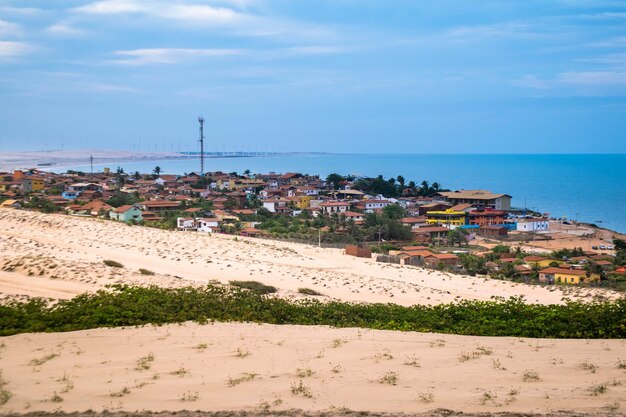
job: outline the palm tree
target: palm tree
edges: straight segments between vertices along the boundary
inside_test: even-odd
[[[161,167],[157,166],[156,166],[153,171],[154,174],[159,175],[160,175],[161,171]]]

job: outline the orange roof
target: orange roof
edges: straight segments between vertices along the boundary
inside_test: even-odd
[[[116,214],[117,213],[123,213],[135,207],[132,205],[125,205],[115,209]]]
[[[540,273],[547,274],[558,274],[575,275],[580,276],[585,275],[588,273],[586,271],[582,270],[573,270],[561,268],[551,267],[550,268],[544,269],[540,271]]]

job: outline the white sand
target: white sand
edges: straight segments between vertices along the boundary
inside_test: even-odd
[[[626,370],[617,368],[618,359],[626,360],[626,340],[549,340],[458,336],[318,327],[222,323],[204,326],[189,323],[159,327],[101,329],[67,333],[17,335],[1,339],[0,364],[6,389],[13,397],[0,409],[0,413],[45,410],[77,411],[82,410],[253,410],[266,405],[275,410],[285,409],[324,410],[341,407],[357,410],[400,412],[416,412],[442,408],[470,412],[487,411],[548,412],[552,410],[601,411],[611,408],[623,411],[626,404]],[[149,369],[137,369],[141,357],[153,356],[154,361],[143,361]],[[301,382],[307,397],[290,390]],[[533,370],[539,376],[537,381],[524,380]],[[250,354],[243,358],[237,351]],[[396,375],[396,385],[389,384]],[[464,361],[465,353],[473,358]]]
[[[278,287],[280,296],[298,297],[298,287],[312,288],[334,299],[362,302],[391,302],[403,305],[445,303],[460,299],[488,300],[493,296],[507,297],[522,295],[531,303],[560,303],[565,291],[568,297],[588,299],[594,295],[616,297],[614,293],[605,290],[532,286],[488,279],[442,273],[415,267],[381,264],[371,260],[343,255],[341,249],[321,249],[313,246],[223,235],[210,236],[193,232],[173,232],[141,227],[132,227],[115,222],[0,208],[0,294],[68,298],[85,291],[94,291],[112,283],[155,284],[165,286],[201,285],[213,280],[226,283],[230,280],[255,280]],[[109,258],[123,264],[125,269],[107,267],[101,262]],[[137,271],[141,267],[155,272],[156,276],[143,276]]]

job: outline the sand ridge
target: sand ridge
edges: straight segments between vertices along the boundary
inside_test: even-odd
[[[169,286],[202,285],[212,281],[226,283],[231,280],[256,280],[278,288],[280,297],[299,297],[298,287],[312,288],[333,299],[358,302],[391,302],[403,305],[446,303],[461,299],[487,300],[493,297],[525,296],[530,303],[561,303],[564,295],[572,298],[589,299],[594,296],[614,298],[620,295],[606,290],[532,286],[488,279],[456,275],[413,267],[377,263],[373,260],[345,256],[340,249],[319,248],[315,246],[217,234],[213,236],[191,232],[174,232],[93,219],[0,208],[0,294],[68,298],[85,291],[94,291],[108,284],[121,283]],[[115,269],[101,264],[107,258],[124,264],[125,269]],[[143,276],[138,271],[141,267],[153,271],[155,276]]]
[[[441,408],[471,412],[522,412],[545,413],[555,410],[620,413],[626,405],[626,340],[558,340],[482,337],[354,329],[338,329],[321,326],[284,326],[237,323],[218,323],[203,325],[185,323],[180,325],[150,326],[135,328],[96,329],[65,333],[17,335],[3,338],[0,359],[4,389],[13,395],[0,412],[109,410],[114,411],[198,409],[207,411],[230,410],[262,411],[299,409],[312,411],[349,409],[376,412],[421,412]]]

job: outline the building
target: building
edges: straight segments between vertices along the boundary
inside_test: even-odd
[[[548,219],[542,218],[529,218],[525,219],[517,219],[517,230],[524,232],[531,232],[550,231],[550,224]]]
[[[501,225],[505,223],[505,215],[504,211],[500,210],[485,209],[483,210],[476,210],[468,212],[468,224],[472,225],[485,226]]]
[[[511,196],[506,194],[495,194],[489,191],[483,190],[458,190],[451,192],[441,192],[437,194],[453,205],[464,204],[471,204],[478,207],[490,208],[496,210],[511,210]]]
[[[22,183],[22,188],[24,192],[38,192],[44,190],[44,180],[42,177],[34,176],[28,176],[23,178]]]
[[[343,213],[348,211],[351,205],[349,202],[344,202],[332,201],[330,202],[325,202],[318,205],[321,211],[327,214],[338,213]]]
[[[552,284],[562,284],[577,285],[583,283],[597,282],[601,279],[599,274],[595,274],[589,273],[584,270],[576,270],[552,267],[539,271],[539,281],[543,283]]]
[[[357,202],[357,207],[363,210],[368,211],[379,210],[384,208],[391,204],[392,204],[392,202],[387,200],[363,200],[358,203]]]
[[[130,205],[125,205],[109,212],[109,217],[113,220],[125,222],[131,221],[136,222],[142,221],[142,212],[138,207]]]
[[[449,209],[442,211],[430,211],[426,213],[427,223],[431,225],[443,225],[451,227],[457,227],[465,225],[467,220],[467,213],[463,211],[455,211],[451,209]]]

